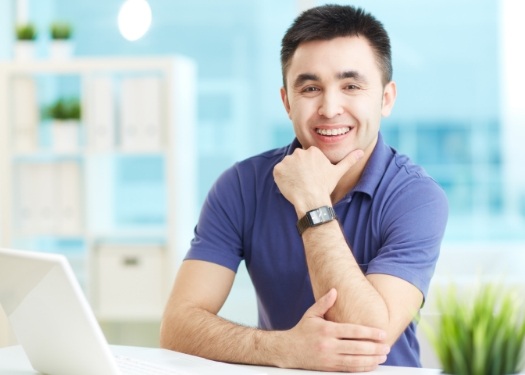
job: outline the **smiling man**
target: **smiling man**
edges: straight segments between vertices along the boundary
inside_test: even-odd
[[[240,162],[223,173],[210,191],[204,204],[190,249],[180,269],[162,321],[161,343],[164,347],[221,361],[331,371],[370,371],[383,364],[420,367],[418,346],[413,319],[423,304],[439,253],[448,213],[447,200],[441,188],[419,167],[384,143],[380,133],[381,118],[390,114],[396,98],[396,86],[392,79],[390,40],[381,23],[365,11],[349,6],[326,5],[307,10],[296,19],[283,38],[281,56],[283,78],[282,101],[294,128],[296,138],[289,146],[264,153]],[[257,294],[260,327],[244,327],[216,316],[231,290],[237,267],[244,260]]]

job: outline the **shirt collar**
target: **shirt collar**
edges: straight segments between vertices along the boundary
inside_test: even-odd
[[[294,138],[293,142],[289,145],[286,151],[285,157],[286,156],[293,154],[294,150],[298,148],[302,148],[302,146],[299,142],[297,138]]]
[[[367,193],[372,198],[383,176],[389,162],[391,160],[394,153],[392,149],[386,144],[385,144],[381,133],[378,133],[378,139],[373,151],[367,163],[359,181],[350,193],[357,192]]]

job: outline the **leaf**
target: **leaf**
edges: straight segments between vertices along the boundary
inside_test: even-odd
[[[486,283],[481,285],[471,293],[459,293],[456,285],[451,285],[446,289],[441,291],[437,297],[437,308],[440,315],[436,328],[432,330],[427,326],[424,331],[434,349],[445,372],[450,374],[465,375],[504,375],[518,373],[523,367],[525,363],[525,311],[521,302],[514,295],[511,290],[499,285]]]

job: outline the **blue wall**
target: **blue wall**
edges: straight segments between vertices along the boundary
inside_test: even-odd
[[[378,17],[390,32],[393,46],[394,77],[398,85],[398,100],[392,116],[383,122],[384,136],[397,148],[425,166],[447,191],[450,200],[451,220],[447,236],[451,239],[479,239],[503,237],[525,237],[525,230],[522,226],[510,232],[505,224],[493,225],[492,217],[504,217],[501,180],[499,84],[499,24],[497,0],[465,0],[460,2],[449,0],[432,3],[415,0],[365,0],[359,1],[331,1],[361,5]],[[197,60],[199,72],[199,113],[197,134],[199,157],[199,198],[200,202],[219,173],[235,161],[266,149],[281,146],[291,141],[293,132],[278,96],[281,83],[279,60],[280,39],[297,12],[297,0],[196,0],[188,1],[150,0],[153,16],[152,29],[138,42],[127,42],[119,34],[115,23],[121,0],[94,1],[82,0],[30,0],[31,16],[43,26],[55,18],[71,20],[75,26],[76,52],[78,56],[183,54]],[[481,216],[488,218],[482,226],[467,225],[468,219]]]

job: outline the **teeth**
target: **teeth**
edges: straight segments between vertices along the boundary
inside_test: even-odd
[[[316,129],[316,132],[321,135],[327,136],[331,136],[340,135],[344,134],[350,131],[350,128],[348,127],[343,127],[345,128],[333,129]]]

